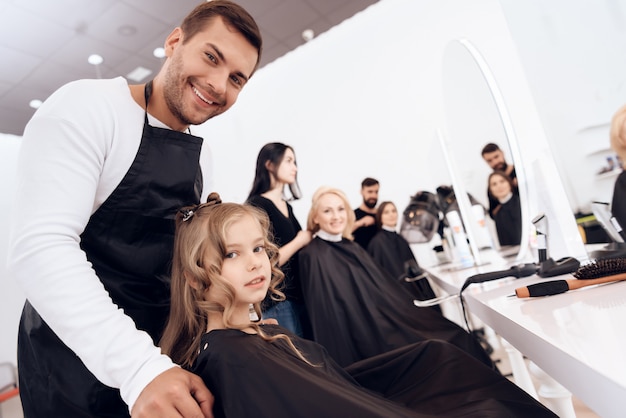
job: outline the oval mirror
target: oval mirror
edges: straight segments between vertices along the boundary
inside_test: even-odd
[[[517,139],[501,93],[491,70],[475,46],[466,39],[450,41],[443,54],[442,77],[445,120],[445,128],[442,133],[442,145],[447,148],[450,160],[450,169],[455,172],[452,177],[455,181],[454,187],[459,197],[459,207],[473,251],[478,254],[481,249],[492,247],[499,249],[503,256],[516,256],[516,260],[523,260],[528,254],[529,235],[531,228],[525,175],[521,159]],[[497,145],[507,165],[494,166],[496,170],[504,170],[509,177],[516,177],[517,191],[494,200],[491,214],[488,189],[489,176],[494,170],[482,154],[483,148],[489,143]],[[515,227],[497,222],[501,229],[499,234],[493,215],[500,203],[502,208],[508,207],[503,202],[514,201],[516,194],[519,199],[518,220]],[[500,245],[499,238],[506,236],[506,232],[516,237],[515,242],[506,241],[505,245]],[[485,210],[482,215],[475,205],[477,200]],[[483,224],[490,233],[485,237]],[[492,187],[493,193],[498,193],[497,185]],[[512,168],[514,175],[509,174]]]

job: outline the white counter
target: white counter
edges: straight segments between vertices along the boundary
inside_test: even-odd
[[[569,275],[547,278],[541,278],[535,275],[522,279],[508,278],[482,284],[472,284],[463,292],[468,310],[491,328],[547,373],[584,402],[602,417],[626,417],[626,282],[589,287],[549,297],[521,299],[512,296],[515,288],[542,281],[573,277]],[[495,264],[455,271],[450,271],[447,265],[427,268],[433,280],[447,292],[457,294],[467,277],[477,273],[508,269],[510,265]]]

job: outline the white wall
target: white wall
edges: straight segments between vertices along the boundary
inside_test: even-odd
[[[449,40],[461,37],[470,38],[495,65],[512,95],[520,88],[518,59],[498,2],[494,0],[467,1],[453,0],[436,1],[384,0],[264,68],[252,78],[235,107],[230,112],[196,129],[196,133],[205,136],[216,157],[216,189],[228,200],[243,201],[251,185],[256,156],[263,143],[281,141],[294,146],[300,167],[299,178],[305,197],[293,206],[300,221],[305,221],[311,195],[321,184],[333,185],[345,191],[356,208],[360,202],[360,181],[368,175],[381,180],[381,200],[393,200],[402,209],[411,195],[420,190],[430,190],[449,181],[434,131],[442,125],[441,71],[443,51]],[[477,165],[484,165],[479,152],[465,157],[475,159]]]
[[[612,115],[626,100],[626,0],[577,1],[565,0],[501,0],[501,4],[520,55],[522,64],[529,81],[536,105],[553,151],[573,209],[590,210],[590,204],[592,200],[611,201],[615,176],[595,177],[596,173],[606,164],[606,155],[615,155],[609,151],[608,128]]]
[[[12,206],[12,197],[16,191],[14,183],[18,150],[20,137],[0,133],[0,180],[0,227],[0,348],[0,362],[7,361],[16,363],[17,330],[19,319],[24,301],[24,296],[16,283],[7,276],[6,262],[7,252],[7,239],[9,232],[10,219]]]

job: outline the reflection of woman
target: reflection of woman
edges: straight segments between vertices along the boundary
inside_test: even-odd
[[[417,299],[424,300],[435,298],[435,294],[426,278],[409,282],[404,279],[412,278],[421,273],[416,259],[407,241],[396,232],[398,217],[397,209],[394,203],[386,201],[379,205],[376,215],[376,224],[378,231],[369,244],[367,250],[374,260],[395,279],[399,280]]]
[[[413,299],[396,280],[385,273],[363,248],[351,240],[350,232],[354,221],[354,214],[345,195],[337,189],[321,188],[315,193],[306,227],[317,234],[311,243],[301,250],[299,257],[305,303],[310,316],[314,339],[325,347],[338,363],[344,366],[412,343],[433,339],[445,340],[463,349],[488,365],[492,365],[490,358],[473,336],[434,310],[416,308],[413,303]]]
[[[257,160],[255,178],[247,202],[262,209],[267,213],[271,223],[271,229],[275,242],[279,247],[279,264],[285,274],[284,288],[282,290],[286,297],[286,301],[278,302],[267,297],[263,305],[263,318],[276,318],[281,325],[298,335],[308,337],[310,328],[302,298],[302,293],[299,279],[297,253],[301,248],[309,243],[311,239],[311,232],[303,231],[293,212],[291,205],[287,202],[284,192],[285,186],[289,186],[294,199],[299,198],[299,190],[297,184],[297,168],[294,150],[283,143],[267,143],[260,151]]]
[[[493,217],[496,227],[499,242],[501,246],[510,245],[520,245],[522,228],[521,213],[521,209],[519,195],[513,192],[513,185],[509,177],[504,172],[496,171],[490,174],[488,181],[489,192],[496,198],[498,202],[497,206],[493,209]]]

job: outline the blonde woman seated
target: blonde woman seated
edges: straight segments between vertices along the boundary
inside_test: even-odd
[[[432,309],[417,308],[413,303],[414,298],[399,282],[383,271],[367,252],[352,240],[350,232],[354,221],[354,214],[344,193],[334,188],[324,187],[315,192],[306,227],[314,233],[314,239],[299,252],[301,281],[305,302],[312,324],[314,340],[324,346],[340,365],[347,365],[416,342],[435,339],[447,341],[459,347],[491,367],[492,361],[474,336]]]
[[[279,299],[285,296],[276,290],[284,276],[278,267],[278,249],[269,239],[269,223],[267,215],[252,206],[220,202],[218,194],[212,194],[207,204],[185,208],[177,217],[172,275],[170,315],[161,343],[162,350],[180,364],[200,376],[214,396],[214,417],[286,418],[299,417],[359,417],[363,418],[402,417],[433,418],[442,416],[487,417],[555,417],[550,412],[512,383],[452,345],[439,341],[416,343],[354,365],[347,371],[338,366],[319,344],[298,337],[278,325],[261,325],[250,320],[250,305],[260,316],[260,303],[268,294]]]

